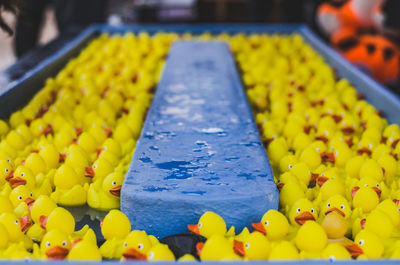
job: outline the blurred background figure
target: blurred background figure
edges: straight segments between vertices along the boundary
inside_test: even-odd
[[[321,30],[336,49],[346,58],[351,62],[369,74],[379,82],[386,84],[391,84],[399,81],[400,68],[399,64],[400,60],[399,40],[400,40],[400,0],[332,0],[324,3],[319,6],[316,19]]]
[[[104,23],[106,20],[106,0],[21,0],[21,5],[20,12],[17,18],[15,40],[15,50],[17,57],[20,57],[33,48],[37,46],[41,28],[44,22],[46,8],[50,5],[54,7],[57,29],[60,34],[69,30],[72,31],[81,28],[83,28],[93,23]]]

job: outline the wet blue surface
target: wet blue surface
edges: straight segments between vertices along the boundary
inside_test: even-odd
[[[121,208],[129,217],[135,229],[142,229],[159,237],[187,231],[187,224],[196,223],[203,212],[210,210],[220,214],[229,226],[234,225],[238,230],[259,220],[267,210],[278,206],[278,192],[275,186],[270,166],[260,139],[232,57],[226,44],[218,42],[178,42],[173,45],[169,57],[147,118],[132,161],[123,186],[121,202]]]

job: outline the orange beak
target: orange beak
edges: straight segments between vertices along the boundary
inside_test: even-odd
[[[198,224],[189,224],[188,227],[189,231],[191,231],[191,232],[196,234],[200,234],[199,228]]]
[[[64,162],[66,158],[66,154],[64,154],[60,153],[59,156],[59,163],[63,163]]]
[[[335,157],[333,153],[331,153],[323,152],[322,154],[321,152],[321,156],[320,154],[322,162],[328,162],[335,163]]]
[[[42,134],[46,136],[49,134],[51,134],[53,131],[52,126],[49,124],[47,127],[42,130]]]
[[[320,176],[317,180],[318,185],[321,187],[325,184],[325,182],[329,180],[329,178],[322,176]]]
[[[83,176],[93,178],[95,176],[95,172],[93,168],[91,167],[85,167],[86,174]]]
[[[241,242],[236,240],[235,239],[233,243],[234,247],[234,252],[240,256],[245,256],[245,253],[244,246],[243,242]]]
[[[285,184],[283,183],[279,183],[278,185],[277,183],[277,188],[279,191],[280,192]]]
[[[260,223],[252,223],[253,228],[257,231],[265,235],[267,235],[267,232],[263,224],[264,223],[258,222]]]
[[[369,155],[373,154],[371,153],[373,152],[369,149],[365,147],[362,148],[358,150],[358,154],[361,155],[365,153]]]
[[[19,218],[20,223],[21,227],[21,231],[24,232],[33,224],[29,221],[29,219],[28,215],[26,215],[24,216]]]
[[[103,150],[105,148],[98,148],[96,149],[97,157],[99,157],[99,156]]]
[[[295,217],[295,221],[300,225],[302,225],[307,221],[311,221],[309,220],[315,221],[315,218],[314,217],[310,212],[306,211],[304,212],[303,212],[299,215]]]
[[[76,128],[76,132],[77,138],[83,131],[82,127],[78,127]]]
[[[399,141],[400,141],[400,139],[397,139],[393,141],[391,145],[392,148],[394,149]]]
[[[349,147],[352,147],[354,143],[353,142],[353,138],[349,138],[345,140],[345,141]]]
[[[26,185],[26,180],[20,177],[14,177],[8,181],[12,184],[12,189],[13,189],[21,185]]]
[[[327,137],[323,136],[319,136],[314,139],[322,141],[325,143],[327,143],[329,139]]]
[[[202,242],[198,242],[196,245],[196,249],[198,256],[200,256],[203,248],[204,247],[204,243]]]
[[[109,127],[108,126],[105,130],[105,132],[107,136],[107,137],[111,137],[112,133],[112,129]]]
[[[28,206],[30,212],[33,205],[33,203],[36,201],[31,198],[27,198],[23,201],[28,205]]]
[[[393,199],[393,202],[398,206],[400,201],[397,199]]]
[[[354,133],[356,131],[351,127],[350,126],[343,128],[342,131],[344,135],[350,135]]]
[[[30,151],[32,152],[30,153],[39,153],[39,149],[34,149]]]
[[[10,181],[14,176],[14,171],[10,171],[6,177],[5,176],[6,181]]]
[[[146,255],[145,255],[139,251],[133,248],[130,248],[123,252],[123,257],[127,260],[147,260],[147,259]]]
[[[109,190],[109,192],[113,195],[117,197],[120,197],[121,188],[122,186],[120,185],[114,188]]]
[[[357,186],[353,187],[351,191],[352,197],[353,199],[354,197],[359,189],[361,189]]]
[[[334,119],[334,121],[337,123],[339,123],[343,118],[339,115],[334,114],[330,116]]]
[[[365,218],[361,220],[360,223],[361,228],[364,229],[365,228],[366,220]]]
[[[42,215],[42,216],[39,217],[39,221],[41,225],[41,228],[46,229],[46,225],[48,220],[48,217]]]
[[[58,246],[56,246],[46,251],[46,253],[45,253],[48,257],[49,258],[53,260],[61,260],[65,259],[69,252],[70,251],[66,248]]]
[[[346,246],[345,247],[349,252],[352,258],[356,258],[362,254],[363,254],[363,251],[360,246],[356,245],[357,244],[354,244]]]
[[[340,214],[344,217],[345,217],[345,213],[339,209],[335,207],[332,208],[325,212],[325,215],[329,215],[328,214],[333,212],[334,211],[335,211]]]
[[[381,197],[381,193],[382,193],[381,189],[380,189],[376,187],[372,187],[372,188],[377,194],[380,199]]]

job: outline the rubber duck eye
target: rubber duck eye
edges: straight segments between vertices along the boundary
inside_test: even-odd
[[[22,196],[18,196],[18,200],[22,201],[20,200],[22,200]]]
[[[42,130],[43,128],[42,124],[41,126],[40,124],[39,129]]]
[[[362,246],[363,246],[365,242],[364,239],[360,239],[359,241],[359,245]]]
[[[329,260],[331,261],[335,261],[335,256],[331,255],[330,257],[329,255]]]
[[[342,204],[340,207],[342,210],[345,209],[345,205]]]
[[[311,209],[311,213],[314,213],[314,209],[312,207]]]
[[[9,158],[7,160],[9,164],[11,161],[11,159]]]
[[[154,258],[154,252],[153,251],[148,254],[148,258],[150,259]]]
[[[380,188],[380,184],[378,183],[375,185],[379,188]]]
[[[327,130],[325,131],[324,132],[325,136],[329,136],[329,132]]]
[[[116,181],[112,181],[112,185],[115,186],[116,185]]]
[[[292,169],[292,165],[290,163],[288,166],[289,169]]]
[[[249,249],[250,247],[250,243],[246,243],[245,246],[246,249]]]
[[[333,179],[335,179],[335,177],[330,178]]]
[[[365,187],[368,187],[368,184],[364,184]]]
[[[296,210],[297,213],[300,213],[301,211],[300,207],[299,209],[298,207]]]
[[[372,149],[372,144],[368,144],[368,148],[371,149]]]
[[[45,244],[48,249],[50,246],[50,242],[48,240]]]
[[[316,150],[319,154],[320,151],[320,148],[317,147]]]
[[[21,177],[24,177],[25,175],[25,173],[23,171],[21,174]]]
[[[338,138],[342,141],[344,141],[344,138],[342,137]]]
[[[106,147],[105,145],[104,150],[107,150],[107,146]]]
[[[267,219],[265,222],[265,226],[268,226],[269,225],[269,221]]]
[[[21,130],[19,129],[16,131],[19,133],[21,133]]]
[[[62,243],[63,246],[67,246],[67,241],[65,239]]]
[[[124,242],[123,246],[125,247],[123,248],[127,248],[127,242]]]
[[[19,223],[17,219],[16,221],[15,219],[14,224],[19,225]]]
[[[143,244],[141,243],[138,244],[138,249],[141,250],[143,249]]]
[[[202,228],[202,222],[199,222],[198,225],[199,228]]]
[[[328,209],[331,205],[330,203],[327,203],[327,204]]]
[[[33,197],[33,193],[31,192],[30,191],[30,196]]]
[[[339,152],[337,151],[334,153],[336,157],[337,155],[338,157]]]
[[[96,164],[92,167],[95,169],[97,169],[97,164]]]
[[[7,169],[9,168],[5,168],[5,173],[8,173],[9,170]]]

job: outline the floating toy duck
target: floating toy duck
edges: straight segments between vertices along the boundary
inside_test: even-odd
[[[262,234],[258,232],[253,232],[247,236],[243,242],[238,241],[234,240],[234,249],[235,253],[243,257],[248,260],[265,260],[268,258],[270,250],[270,243],[268,239]]]
[[[277,244],[273,245],[272,246],[269,257],[270,260],[297,260],[300,258],[299,253],[297,249],[294,245],[294,244],[288,241],[282,240],[284,241],[278,241]]]
[[[40,249],[41,255],[45,258],[55,260],[61,260],[65,259],[68,255],[71,248],[71,243],[69,240],[68,236],[64,233],[56,229],[53,229],[45,234],[42,240],[40,245]]]
[[[93,183],[94,182],[98,180],[102,180],[109,174],[113,172],[113,166],[108,162],[106,158],[102,157],[103,158],[99,158],[93,163],[92,167],[89,167],[85,168],[86,172],[85,176],[93,179]]]
[[[163,244],[159,243],[159,244],[154,245],[149,251],[147,254],[147,260],[150,261],[174,261],[175,259],[175,257],[173,253],[169,248],[168,245]]]
[[[316,209],[314,205],[308,199],[302,198],[295,202],[290,209],[288,213],[288,218],[292,226],[297,227],[304,225],[307,221],[314,221],[318,219],[318,214]]]
[[[369,187],[364,187],[364,186],[360,188],[356,187],[355,186],[352,190],[352,195],[353,199],[352,200],[353,208],[361,208],[364,213],[367,213],[371,211],[376,208],[376,207],[379,203],[379,197],[375,190]]]
[[[0,216],[0,224],[2,224],[8,233],[9,238],[8,236],[10,242],[14,243],[23,242],[25,247],[25,248],[29,249],[32,248],[33,243],[31,239],[27,237],[24,233],[26,229],[27,229],[29,225],[28,218],[18,218],[12,213],[2,213]]]
[[[88,230],[85,235],[81,238],[80,239],[76,239],[72,245],[72,249],[70,251],[68,255],[68,260],[98,260],[98,261],[102,259],[102,256],[100,251],[97,245],[96,237],[93,231],[94,230],[89,229]]]
[[[326,247],[328,240],[327,236],[323,228],[319,224],[314,221],[309,221],[302,225],[299,229],[296,235],[295,242],[298,249],[304,252],[320,252]]]
[[[120,205],[120,194],[124,177],[124,175],[120,172],[113,172],[107,176],[104,180],[100,179],[91,184],[90,184],[88,192],[88,205],[93,208],[105,211],[112,209],[117,209]]]
[[[75,228],[75,222],[74,218],[71,213],[64,208],[62,207],[55,207],[47,217],[43,215],[39,217],[39,221],[41,225],[41,227],[47,231],[50,231],[55,229],[67,235],[71,235],[74,232]]]
[[[283,214],[278,211],[272,209],[267,212],[266,212],[262,218],[260,223],[253,223],[252,225],[256,231],[257,231],[266,235],[269,240],[275,240],[273,241],[282,240],[286,236],[289,230],[289,224],[286,218]]]
[[[348,260],[352,258],[346,248],[342,245],[338,243],[334,243],[332,244],[328,244],[326,248],[321,252],[321,258],[326,259],[328,259],[333,262],[333,261],[340,260]]]
[[[365,255],[369,259],[377,259],[382,257],[384,250],[384,246],[379,236],[374,233],[367,230],[361,230],[356,236],[354,240],[354,244],[346,246],[347,249],[350,253],[353,258],[357,258],[361,256],[361,255]]]
[[[228,258],[229,259],[234,259],[235,256],[237,256],[234,252],[232,243],[229,242],[223,235],[219,234],[214,234],[204,243],[198,243],[196,247],[199,256],[202,261],[213,261],[220,260]]]
[[[232,229],[233,231],[233,236],[234,234],[234,229],[232,226],[229,232],[228,230],[228,234],[227,233],[227,229],[226,224],[222,217],[217,214],[213,212],[208,211],[203,214],[200,218],[197,224],[192,225],[192,224],[188,225],[188,229],[192,232],[203,236],[207,238],[208,238],[215,234],[223,235],[227,235],[232,235]]]
[[[146,260],[147,258],[147,254],[152,247],[153,245],[151,241],[145,231],[142,231],[134,230],[126,237],[123,246],[124,249],[122,255],[126,260]]]

